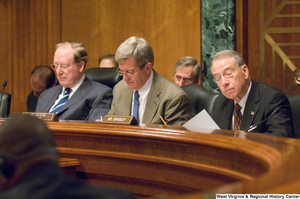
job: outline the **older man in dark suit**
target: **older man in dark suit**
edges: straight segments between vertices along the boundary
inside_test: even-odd
[[[102,84],[90,80],[83,74],[88,58],[86,51],[81,43],[73,41],[67,41],[62,43],[57,44],[54,56],[54,62],[52,66],[56,73],[60,85],[51,88],[43,92],[39,98],[36,109],[36,112],[49,112],[56,113],[60,120],[96,120],[107,114],[110,109],[112,98],[112,89]]]
[[[221,129],[245,130],[254,132],[263,133],[280,136],[293,137],[293,127],[291,111],[289,101],[282,91],[273,86],[251,80],[248,67],[239,53],[232,50],[226,50],[218,53],[214,56],[211,66],[212,74],[221,91],[221,93],[216,101],[212,116]],[[252,124],[254,128],[249,128]]]

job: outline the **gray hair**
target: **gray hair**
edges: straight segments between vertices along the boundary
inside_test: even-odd
[[[85,69],[88,59],[88,54],[86,50],[81,42],[71,41],[73,40],[67,40],[67,41],[56,44],[56,50],[60,47],[64,45],[69,45],[74,49],[73,54],[73,59],[74,63],[79,63],[81,60],[85,62],[84,67]]]
[[[145,63],[151,62],[153,67],[154,61],[154,54],[152,48],[149,44],[145,39],[134,36],[132,36],[122,43],[118,48],[115,54],[115,58],[118,63],[122,62],[133,56],[135,60],[137,65],[141,68],[143,67]]]
[[[234,59],[233,60],[239,67],[245,64],[245,62],[243,58],[240,54],[233,50],[223,50],[225,51],[221,51],[215,54],[212,60],[211,65],[212,66],[214,62],[218,60],[223,59],[230,57]]]
[[[174,73],[176,73],[176,71],[179,67],[180,68],[187,66],[192,65],[194,66],[193,72],[193,74],[195,77],[199,77],[201,73],[201,68],[196,59],[190,56],[187,56],[180,58],[176,63],[174,67]]]

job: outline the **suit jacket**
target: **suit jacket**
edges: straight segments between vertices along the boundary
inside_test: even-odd
[[[33,91],[31,91],[27,98],[27,111],[30,112],[35,112],[36,107],[38,99],[38,98],[39,97],[35,96]]]
[[[92,186],[85,183],[74,178],[67,176],[57,163],[45,163],[34,168],[30,171],[24,176],[19,181],[14,187],[6,191],[1,191],[0,195],[0,199],[67,199],[132,199],[135,197],[132,194],[125,190],[119,188],[111,187],[97,186]]]
[[[189,104],[188,97],[184,91],[177,85],[169,80],[163,77],[157,73],[153,69],[153,81],[148,95],[142,123],[149,124],[163,124],[159,116],[160,114],[167,124],[171,124],[180,125],[184,123],[188,119],[189,113]],[[108,114],[111,115],[120,115],[129,116],[131,115],[133,95],[134,90],[128,88],[127,84],[123,79],[114,87],[113,94],[113,100],[112,104],[111,109]]]
[[[106,115],[110,109],[112,98],[112,89],[109,87],[99,83],[90,80],[86,77],[83,82],[80,86],[64,106],[60,110],[57,115],[60,120],[85,120],[90,113],[91,113],[89,120],[95,121],[96,119],[100,119],[100,116]],[[44,91],[40,96],[37,103],[36,112],[48,112],[54,103],[57,99],[63,88],[60,84]]]
[[[264,133],[280,136],[293,137],[293,127],[291,110],[288,98],[284,94],[282,91],[277,88],[267,84],[259,82],[252,81],[252,85],[249,94],[243,115],[241,126],[241,130],[245,130],[251,126],[256,124],[266,119],[277,107],[281,107],[275,114],[265,121],[258,125],[256,129],[253,130],[253,132]],[[221,129],[232,129],[232,119],[234,107],[234,100],[227,99],[221,92],[215,103],[215,106],[212,112],[212,117]]]

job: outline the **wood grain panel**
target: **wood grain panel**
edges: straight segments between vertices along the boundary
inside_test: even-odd
[[[299,20],[300,0],[266,0],[262,1],[256,0],[241,0],[237,2],[237,9],[243,9],[243,11],[237,11],[237,28],[238,40],[237,47],[238,51],[242,53],[247,61],[250,70],[251,76],[254,80],[264,82],[275,86],[283,91],[288,95],[292,94],[296,94],[300,92],[300,87],[294,83],[294,72],[295,68],[300,68],[300,61],[299,50],[300,46],[299,41]],[[245,23],[240,23],[241,19],[243,19]],[[242,37],[244,41],[240,41]]]
[[[150,44],[154,50],[155,58],[154,68],[157,72],[171,80],[173,76],[173,67],[179,58],[188,55],[194,56],[201,64],[200,55],[200,0],[180,0],[176,1],[170,0],[159,1],[153,0],[134,0],[130,1],[120,0],[89,0],[85,1],[73,0],[66,0],[62,2],[62,36],[63,40],[72,39],[83,42],[88,51],[90,59],[87,68],[98,67],[98,59],[100,55],[108,53],[114,53],[119,45],[124,41],[131,36],[137,36],[145,38]]]
[[[5,80],[7,80],[8,72],[8,67],[9,69],[8,62],[8,53],[6,47],[8,45],[7,36],[8,23],[7,10],[7,0],[1,0],[0,3],[0,29],[1,27],[0,36],[0,58],[1,62],[0,71],[0,77],[1,93],[2,91],[2,82]],[[9,83],[6,89],[8,90],[8,89],[10,85]]]
[[[8,92],[12,94],[12,102],[11,113],[15,113],[22,112],[27,110],[26,105],[27,95],[31,92],[30,79],[30,73],[33,68],[39,65],[49,65],[52,63],[54,48],[55,44],[61,40],[61,33],[60,29],[61,25],[60,20],[60,0],[35,1],[19,0],[7,1],[8,19],[8,36],[6,37],[8,41],[7,49],[8,55],[8,86]]]
[[[171,195],[175,195],[210,189],[223,185],[239,181],[252,181],[256,177],[274,169],[280,164],[282,157],[280,153],[274,148],[252,141],[235,138],[228,138],[218,135],[210,135],[189,131],[183,127],[156,125],[142,125],[138,126],[103,124],[92,122],[86,123],[77,121],[80,123],[47,122],[47,124],[55,136],[56,143],[62,157],[67,158],[77,158],[81,165],[78,169],[79,176],[84,179],[93,184],[106,184],[124,187],[141,196],[150,196],[164,194]],[[219,131],[230,134],[233,133],[230,131]]]
[[[92,184],[121,186],[136,194],[140,198],[152,196],[166,196],[162,198],[183,198],[187,199],[198,198],[215,198],[215,193],[299,193],[298,187],[289,185],[300,181],[300,174],[298,170],[299,162],[300,140],[256,133],[248,133],[240,131],[194,129],[195,131],[188,130],[183,127],[175,126],[151,125],[142,125],[137,126],[104,124],[97,122],[65,121],[63,122],[47,122],[48,126],[53,133],[59,150],[62,157],[78,159],[80,166],[77,171],[77,176]],[[202,191],[201,193],[190,195],[185,194]]]

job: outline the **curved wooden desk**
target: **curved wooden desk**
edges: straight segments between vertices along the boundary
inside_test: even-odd
[[[183,198],[215,198],[215,193],[299,193],[300,174],[299,170],[300,162],[300,140],[238,131],[215,130],[211,132],[207,129],[188,130],[183,127],[156,125],[142,125],[138,126],[103,124],[95,122],[88,122],[67,121],[63,122],[46,122],[53,133],[62,157],[79,159],[81,166],[76,169],[80,176],[93,184],[104,184],[124,187],[139,196],[164,196],[168,198],[182,198],[182,194],[188,194]],[[200,132],[210,132],[210,134]]]

